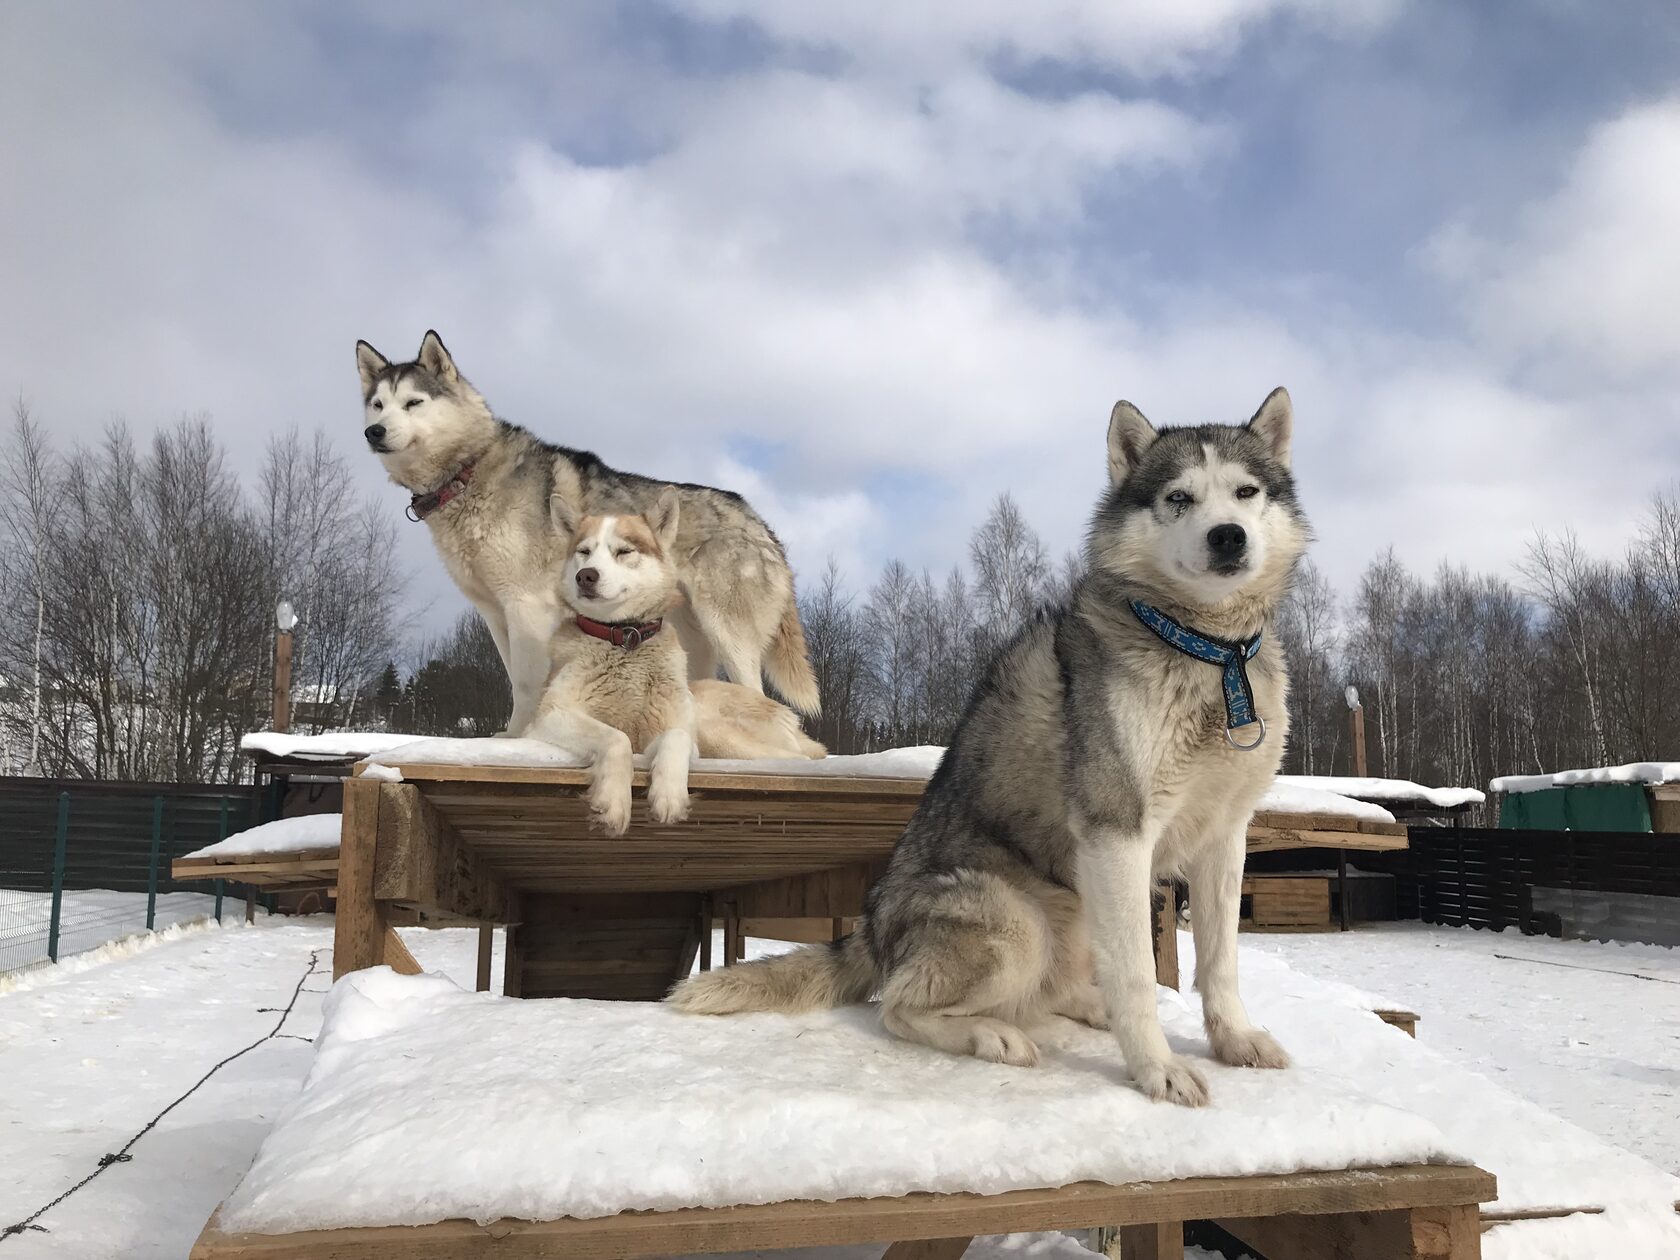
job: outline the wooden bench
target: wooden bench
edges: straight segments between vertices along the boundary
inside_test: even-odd
[[[1114,1185],[1084,1182],[1058,1188],[993,1194],[910,1194],[901,1197],[626,1213],[608,1217],[537,1222],[503,1220],[484,1226],[456,1219],[426,1226],[339,1229],[275,1235],[224,1233],[214,1215],[190,1253],[192,1260],[513,1260],[632,1260],[642,1257],[888,1242],[886,1260],[957,1260],[975,1235],[1112,1227],[1123,1260],[1182,1260],[1184,1221],[1209,1220],[1276,1260],[1343,1256],[1366,1260],[1471,1260],[1480,1256],[1479,1204],[1496,1196],[1494,1176],[1474,1167],[1431,1165]]]

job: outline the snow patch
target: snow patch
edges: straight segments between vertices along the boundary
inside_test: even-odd
[[[40,988],[113,962],[133,957],[163,944],[202,933],[220,930],[225,926],[210,916],[175,923],[156,931],[135,933],[68,957],[55,964],[48,961],[21,971],[0,973],[0,995]]]
[[[300,736],[269,731],[246,734],[241,741],[241,751],[248,753],[260,752],[277,757],[331,761],[361,758],[415,741],[418,737],[411,734],[387,732],[333,732],[309,736]]]
[[[301,815],[266,823],[235,834],[223,840],[188,853],[185,858],[220,858],[338,848],[343,818],[341,813]]]
[[[1432,788],[1407,780],[1351,776],[1301,776],[1279,775],[1276,782],[1281,786],[1301,787],[1331,792],[1364,800],[1411,807],[1425,806],[1442,809],[1449,809],[1485,802],[1485,793],[1472,788]]]

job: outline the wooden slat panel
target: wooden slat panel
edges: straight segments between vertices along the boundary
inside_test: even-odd
[[[1085,1182],[1054,1189],[1017,1191],[992,1196],[912,1194],[902,1197],[632,1213],[599,1219],[534,1222],[503,1220],[484,1227],[456,1219],[429,1226],[333,1230],[280,1235],[224,1234],[214,1216],[192,1250],[191,1260],[448,1260],[492,1254],[499,1260],[624,1259],[678,1254],[786,1248],[1144,1224],[1167,1220],[1264,1217],[1287,1213],[1337,1213],[1476,1204],[1496,1197],[1495,1178],[1475,1167],[1409,1166],[1396,1168],[1235,1178],[1205,1178],[1114,1186]]]

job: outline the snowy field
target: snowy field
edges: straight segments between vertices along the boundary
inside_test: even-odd
[[[16,1236],[0,1241],[0,1258],[182,1257],[215,1204],[228,1195],[310,1067],[331,965],[330,919],[176,929],[151,945],[125,947],[125,956],[34,973],[30,985],[0,999],[0,1168],[0,1230],[34,1213],[93,1170],[218,1062],[253,1045],[131,1146],[130,1155]],[[1319,975],[1382,994],[1423,1014],[1420,1037],[1447,1057],[1441,1076],[1462,1080],[1459,1063],[1498,1080],[1505,1087],[1672,1170],[1676,1082],[1680,1075],[1680,1011],[1667,994],[1680,969],[1676,952],[1402,926],[1309,936],[1244,936],[1258,1011],[1296,993],[1344,992],[1344,987],[1303,980]],[[1609,1260],[1680,1255],[1680,1228],[1647,1221],[1636,1230],[1606,1218],[1502,1227],[1486,1237],[1490,1260],[1554,1255]],[[475,965],[474,932],[403,932],[420,963],[470,988]],[[970,1252],[981,1257],[1032,1256],[1068,1260],[1090,1255],[1065,1238],[995,1240]],[[879,1247],[796,1253],[831,1260],[876,1257]],[[1452,1098],[1443,1093],[1435,1124],[1451,1122]],[[1626,971],[1652,979],[1606,976],[1603,971]],[[1506,962],[1499,953],[1540,961]]]
[[[59,951],[61,961],[133,934],[146,932],[147,894],[101,890],[66,890],[62,897]],[[52,897],[51,893],[0,888],[0,993],[14,974],[49,962],[48,946]],[[157,929],[214,914],[215,897],[193,893],[162,893],[157,898],[155,925]],[[224,904],[224,917],[243,913],[242,902],[229,898]]]
[[[1299,973],[1345,982],[1422,1015],[1418,1035],[1425,1043],[1522,1097],[1680,1176],[1680,950],[1647,945],[1554,940],[1517,934],[1435,928],[1412,922],[1361,927],[1350,934],[1244,934],[1244,947],[1283,959]]]

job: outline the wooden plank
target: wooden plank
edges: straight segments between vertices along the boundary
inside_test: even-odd
[[[1184,1260],[1183,1223],[1178,1221],[1121,1226],[1116,1232],[1115,1245],[1110,1254],[1117,1256],[1118,1260]]]
[[[1409,848],[1409,836],[1404,833],[1369,833],[1353,830],[1319,831],[1251,826],[1247,834],[1247,851],[1253,853],[1297,849],[1326,848],[1343,848],[1367,851],[1399,851]]]
[[[857,920],[853,918],[782,917],[760,918],[742,917],[740,930],[744,937],[796,943],[828,943],[850,931]]]
[[[1477,1206],[1466,1204],[1329,1214],[1289,1215],[1241,1219],[1217,1218],[1215,1224],[1264,1255],[1300,1260],[1340,1260],[1352,1256],[1364,1260],[1477,1260],[1481,1253]]]
[[[883,1254],[882,1260],[959,1260],[972,1241],[972,1237],[907,1240],[892,1243]]]
[[[886,863],[882,860],[838,867],[735,888],[731,894],[743,918],[764,919],[786,919],[854,917],[861,913],[869,889],[884,871]]]
[[[1416,1037],[1416,1028],[1419,1018],[1417,1014],[1408,1010],[1386,1008],[1373,1010],[1375,1014],[1384,1022],[1403,1031],[1409,1036]]]
[[[381,783],[374,780],[347,780],[344,791],[344,812],[334,936],[334,980],[350,972],[383,964],[388,922],[374,891],[376,854],[379,841]]]
[[[523,997],[523,971],[524,949],[523,938],[524,926],[516,923],[508,925],[505,932],[504,953],[504,996],[518,998]]]
[[[998,1195],[912,1194],[900,1197],[630,1213],[605,1218],[535,1222],[504,1220],[484,1226],[456,1219],[428,1226],[349,1229],[274,1235],[224,1233],[214,1216],[191,1251],[192,1260],[449,1260],[492,1254],[499,1260],[637,1260],[642,1257],[909,1240],[1149,1224],[1164,1220],[1265,1217],[1285,1213],[1377,1212],[1403,1207],[1462,1207],[1474,1223],[1473,1205],[1496,1197],[1495,1178],[1475,1167],[1431,1165],[1274,1176],[1194,1179],[1114,1186],[1085,1182],[1054,1189],[1016,1191]]]
[[[927,786],[924,779],[863,776],[798,776],[727,772],[692,771],[689,782],[691,791],[727,791],[757,793],[806,793],[842,796],[867,795],[920,797]],[[544,767],[511,767],[401,763],[395,767],[408,782],[520,784],[578,788],[587,787],[587,769]],[[646,790],[648,771],[636,770],[633,777],[633,788]],[[361,776],[368,763],[360,762],[353,769]]]

